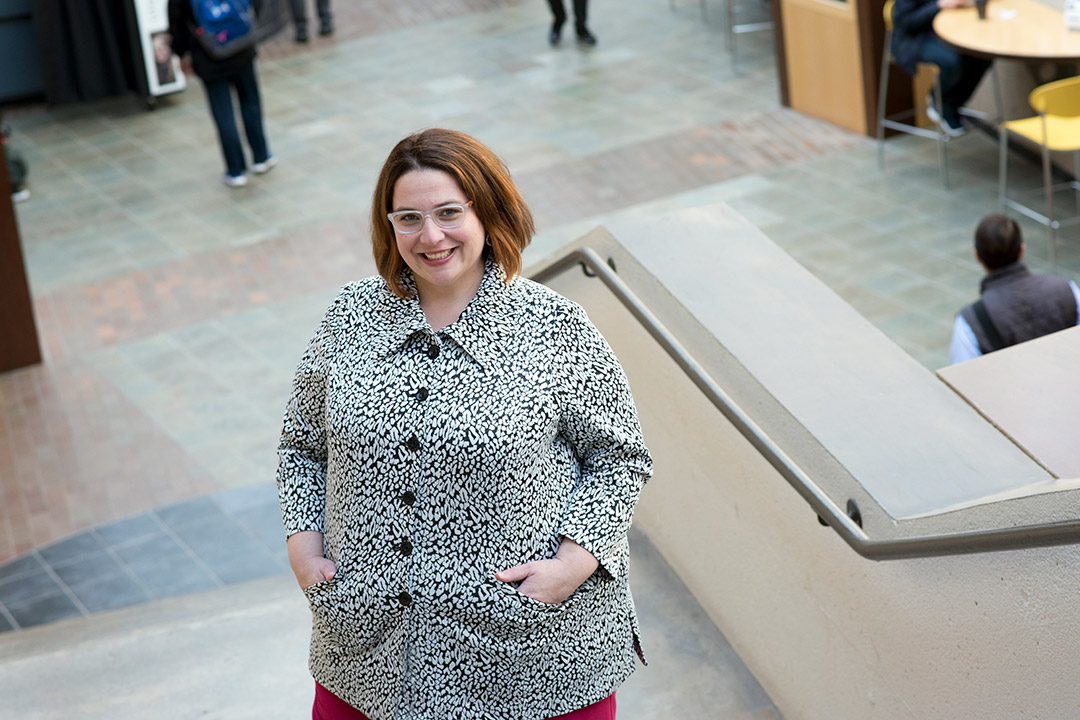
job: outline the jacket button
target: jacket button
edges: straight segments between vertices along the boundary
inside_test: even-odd
[[[417,452],[420,448],[420,444],[418,438],[414,435],[410,437],[406,443],[407,448],[412,452]]]
[[[401,542],[400,547],[400,551],[403,555],[407,556],[411,555],[413,550],[413,546],[411,542],[407,539]]]
[[[412,506],[416,500],[414,493],[410,491],[406,491],[400,498],[403,503],[408,506]]]
[[[428,388],[422,388],[417,391],[416,396],[417,400],[422,401],[426,400],[429,394]]]
[[[427,353],[430,359],[434,360],[438,357],[440,353],[440,349],[437,344],[433,344],[429,346]]]
[[[400,604],[407,607],[412,603],[412,599],[409,593],[404,591],[399,594],[397,598]]]

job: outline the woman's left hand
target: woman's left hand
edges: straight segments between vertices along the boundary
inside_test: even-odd
[[[529,562],[497,573],[496,578],[503,582],[519,582],[518,591],[527,596],[542,603],[557,604],[567,599],[598,567],[598,561],[589,551],[568,538],[564,537],[554,558]]]

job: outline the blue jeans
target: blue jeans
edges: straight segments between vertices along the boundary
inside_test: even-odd
[[[974,92],[990,64],[990,61],[962,54],[944,45],[936,36],[930,35],[924,41],[917,56],[920,61],[934,63],[940,68],[940,79],[942,94],[942,116],[953,127],[961,127],[958,109],[965,104]]]
[[[235,88],[246,135],[255,163],[265,162],[270,155],[264,131],[260,96],[253,61],[229,75],[222,78],[203,80],[212,115],[217,129],[220,143],[226,166],[226,173],[237,177],[246,171],[246,163],[243,148],[237,127],[233,106],[231,88]]]

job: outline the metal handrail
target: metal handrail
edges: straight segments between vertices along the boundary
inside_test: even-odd
[[[711,402],[808,503],[822,521],[835,530],[844,541],[863,557],[880,560],[978,553],[1080,543],[1080,519],[1036,525],[1030,525],[943,534],[884,539],[872,539],[853,518],[859,511],[853,507],[849,512],[842,508],[779,447],[712,379],[702,367],[605,261],[591,247],[577,247],[531,274],[533,281],[544,282],[578,265],[602,281]]]

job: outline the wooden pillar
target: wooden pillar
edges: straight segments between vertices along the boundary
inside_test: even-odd
[[[0,144],[0,373],[39,363],[42,359],[14,208],[11,198],[12,191],[3,144]]]

